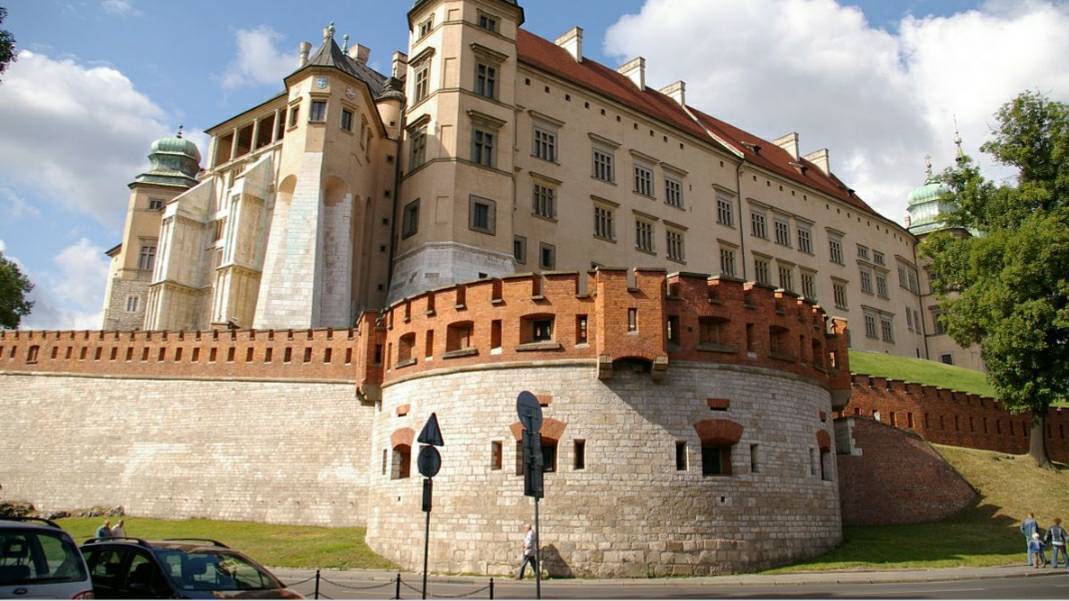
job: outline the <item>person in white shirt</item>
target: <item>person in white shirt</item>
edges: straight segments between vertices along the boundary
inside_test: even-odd
[[[126,536],[124,525],[124,520],[120,519],[116,525],[111,528],[111,537],[121,538]]]
[[[522,561],[517,579],[521,581],[524,577],[526,568],[530,563],[532,570],[537,571],[539,568],[535,543],[535,534],[530,524],[524,523],[523,528],[525,534],[522,547]]]

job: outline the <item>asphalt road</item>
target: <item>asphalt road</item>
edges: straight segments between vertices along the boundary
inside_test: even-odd
[[[543,582],[543,599],[686,599],[709,598],[753,599],[762,598],[844,598],[867,599],[901,598],[910,599],[1069,599],[1069,572],[1045,573],[1041,575],[933,582],[895,583],[828,583],[777,585],[749,584],[718,585],[684,579],[664,581],[650,584],[639,581],[610,583],[555,581]],[[394,599],[396,583],[380,578],[372,579],[357,574],[333,573],[324,575],[320,585],[321,599]],[[489,599],[488,579],[477,578],[465,579],[456,578],[445,582],[430,582],[428,598],[454,598]],[[523,582],[505,579],[495,579],[495,599],[530,599],[535,597],[535,583],[530,580]],[[401,592],[401,599],[421,599],[419,576],[411,576],[412,581],[404,577]],[[314,583],[310,581],[291,587],[309,598],[313,597]]]

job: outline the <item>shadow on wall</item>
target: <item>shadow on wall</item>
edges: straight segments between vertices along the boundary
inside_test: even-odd
[[[542,560],[545,572],[551,576],[557,578],[575,578],[574,572],[562,556],[556,546],[552,545],[546,545],[542,547]]]

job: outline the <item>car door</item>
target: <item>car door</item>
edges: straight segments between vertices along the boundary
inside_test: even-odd
[[[131,550],[125,571],[124,583],[122,588],[123,598],[136,599],[160,599],[172,597],[170,588],[156,561],[146,551],[136,550]]]
[[[125,598],[123,589],[129,552],[121,547],[101,547],[92,549],[85,555],[93,584],[94,596],[98,599],[121,599]]]

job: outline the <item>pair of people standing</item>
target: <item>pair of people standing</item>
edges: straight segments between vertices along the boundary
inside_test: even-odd
[[[96,530],[95,537],[98,538],[121,538],[126,536],[124,524],[124,520],[120,519],[115,526],[112,526],[110,520],[106,519],[102,525]]]
[[[1057,568],[1059,564],[1059,556],[1065,560],[1065,567],[1069,568],[1069,555],[1067,555],[1067,542],[1069,542],[1069,533],[1062,527],[1060,518],[1055,518],[1054,523],[1044,534],[1037,522],[1033,513],[1030,513],[1028,518],[1021,523],[1020,530],[1026,540],[1028,565],[1038,568],[1049,564],[1044,553],[1044,546],[1050,546],[1052,553],[1052,567]]]

